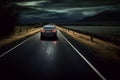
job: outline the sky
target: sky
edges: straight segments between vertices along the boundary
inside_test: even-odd
[[[17,5],[27,8],[29,8],[29,10],[23,11],[21,14],[21,20],[32,20],[30,21],[35,20],[33,21],[38,20],[42,20],[54,22],[73,22],[79,20],[81,20],[89,16],[93,16],[100,13],[101,12],[108,10],[118,10],[119,8],[119,4],[116,3],[119,3],[119,0],[25,0],[21,2],[16,2]]]

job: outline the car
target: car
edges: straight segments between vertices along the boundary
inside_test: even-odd
[[[55,39],[57,36],[57,30],[55,25],[52,25],[51,24],[43,26],[42,30],[41,31],[41,39],[54,37]]]

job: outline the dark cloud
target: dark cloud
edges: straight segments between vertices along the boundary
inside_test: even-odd
[[[21,15],[23,15],[24,19],[27,18],[29,20],[28,18],[40,18],[41,20],[56,21],[61,22],[59,21],[67,20],[71,21],[75,20],[79,20],[84,18],[88,16],[92,16],[106,10],[116,10],[114,9],[118,10],[119,8],[118,9],[119,4],[119,0],[23,0],[23,2],[17,2],[17,5],[28,8],[30,8],[32,9],[28,11],[28,10],[22,12]]]

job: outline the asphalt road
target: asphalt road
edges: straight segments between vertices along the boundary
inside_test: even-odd
[[[104,80],[105,78],[93,65],[86,60],[86,57],[84,60],[84,56],[82,56],[81,52],[78,51],[75,47],[68,42],[70,41],[65,41],[68,39],[61,35],[63,34],[58,32],[58,38],[56,39],[52,39],[40,40],[40,33],[35,34],[35,35],[28,39],[24,41],[7,52],[0,56],[0,80],[60,80],[83,80]],[[87,54],[87,52],[84,52],[84,54]],[[86,51],[88,51],[87,49]]]

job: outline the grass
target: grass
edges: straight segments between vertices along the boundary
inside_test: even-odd
[[[83,43],[95,51],[97,55],[98,55],[105,59],[114,62],[112,61],[116,62],[120,62],[120,52],[119,54],[120,50],[120,47],[110,42],[105,41],[95,38],[93,38],[93,43],[91,40],[91,36],[79,33],[75,32],[74,31],[74,34],[72,30],[67,31],[66,29],[59,27],[58,28],[58,29],[64,31],[65,32],[72,37],[78,41]]]
[[[33,28],[20,26],[17,26],[15,29],[14,33],[8,36],[1,39],[0,40],[0,47],[6,46],[7,45],[11,43],[26,37],[34,34],[40,31],[40,28]]]
[[[120,26],[63,26],[63,27],[72,29],[80,31],[92,33],[96,34],[107,35],[120,36],[119,31],[120,33]]]
[[[119,35],[120,30],[120,26],[64,26],[62,27],[70,30],[74,30],[76,32],[88,35],[93,36],[93,37],[101,39],[107,41],[111,42],[117,45],[120,45],[120,33]]]

